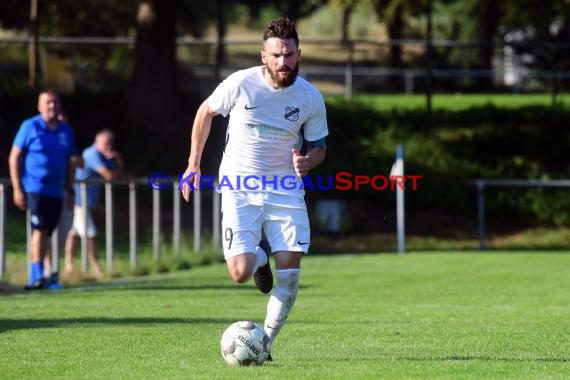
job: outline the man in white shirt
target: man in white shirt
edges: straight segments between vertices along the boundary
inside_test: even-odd
[[[257,288],[264,293],[272,292],[268,303],[264,328],[269,336],[271,346],[284,324],[297,296],[301,259],[308,251],[310,243],[310,229],[301,178],[324,160],[326,149],[325,138],[328,134],[325,104],[318,90],[298,75],[301,53],[298,36],[293,22],[286,18],[277,18],[265,29],[263,36],[262,65],[235,72],[220,84],[198,109],[193,125],[189,161],[180,185],[183,197],[188,202],[192,190],[200,189],[200,161],[214,116],[231,114],[227,131],[226,144],[219,172],[222,197],[222,225],[224,240],[224,254],[230,275],[235,282],[244,283],[253,275]],[[275,288],[268,258],[273,252],[276,268]],[[300,154],[303,139],[307,142],[307,152]],[[299,186],[292,186],[284,179],[291,179]],[[262,230],[267,239],[262,241]]]

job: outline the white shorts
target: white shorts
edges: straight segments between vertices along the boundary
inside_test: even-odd
[[[261,239],[263,230],[273,252],[281,251],[308,252],[310,241],[310,228],[306,205],[303,197],[292,196],[267,192],[250,192],[228,191],[222,193],[222,236],[224,255],[226,259],[244,253],[253,252]]]
[[[73,224],[69,232],[70,235],[79,235],[82,239],[85,235],[84,229],[86,214],[82,207],[75,205],[74,207]],[[97,236],[97,230],[93,220],[91,210],[87,210],[87,237],[91,238]]]

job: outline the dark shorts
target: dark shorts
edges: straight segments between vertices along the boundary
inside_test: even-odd
[[[27,207],[30,212],[31,218],[31,228],[34,229],[47,230],[50,235],[53,232],[59,221],[62,209],[62,199],[41,195],[37,193],[26,193],[26,197]]]

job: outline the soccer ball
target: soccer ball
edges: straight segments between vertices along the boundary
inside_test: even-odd
[[[221,353],[226,362],[231,365],[239,365],[243,366],[260,365],[268,359],[269,355],[268,348],[269,342],[269,338],[261,326],[251,321],[240,321],[232,324],[226,329],[222,336],[220,344],[221,346]]]

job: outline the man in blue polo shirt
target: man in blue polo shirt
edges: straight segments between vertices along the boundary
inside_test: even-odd
[[[10,175],[13,189],[13,202],[21,210],[29,209],[31,217],[31,267],[26,289],[60,288],[56,276],[43,278],[43,260],[48,251],[48,240],[60,220],[64,191],[73,192],[73,174],[71,160],[77,153],[72,127],[59,119],[61,108],[59,96],[53,89],[47,89],[40,92],[38,99],[38,115],[28,119],[23,122],[15,137],[9,158]]]

